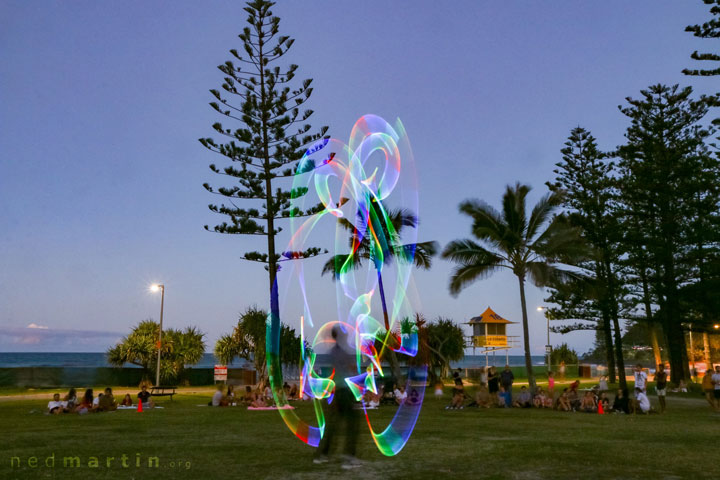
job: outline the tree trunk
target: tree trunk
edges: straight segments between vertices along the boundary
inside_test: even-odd
[[[394,350],[396,341],[394,336],[390,330],[389,317],[385,297],[384,286],[382,280],[381,268],[377,268],[378,283],[378,287],[380,294],[382,307],[386,330],[386,341],[383,350],[386,350],[392,374],[398,384],[400,384],[402,379],[402,374],[397,357]],[[390,346],[387,342],[391,342]]]
[[[707,332],[703,332],[703,342],[704,360],[708,368],[711,368],[712,366],[710,351],[709,339],[708,334]]]
[[[531,391],[534,392],[536,388],[535,378],[533,373],[531,356],[530,352],[529,331],[528,319],[524,285],[524,275],[518,275],[520,294],[522,313],[524,348],[525,364],[527,372],[529,386]]]
[[[626,380],[624,359],[622,345],[622,336],[619,324],[618,316],[616,311],[613,311],[612,321],[613,323],[615,346],[614,344],[617,363],[619,386],[622,390],[627,388]]]
[[[656,366],[663,363],[660,349],[658,339],[656,326],[649,322],[648,326],[654,357]]]
[[[609,383],[616,384],[616,369],[615,358],[610,321],[607,314],[603,312],[603,316],[602,323],[603,321],[602,330],[604,335],[604,339],[606,354],[606,358],[608,366],[608,377]]]
[[[663,313],[663,326],[668,347],[668,352],[671,374],[671,381],[676,384],[687,378],[688,370],[686,359],[687,359],[684,336],[680,323],[672,320],[670,308]]]

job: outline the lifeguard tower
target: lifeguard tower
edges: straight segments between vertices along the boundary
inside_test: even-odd
[[[515,347],[517,336],[508,336],[506,329],[507,325],[517,323],[505,319],[488,307],[481,315],[471,318],[467,324],[472,326],[472,334],[468,339],[467,346],[473,348],[473,356],[477,348],[481,349],[481,353],[484,353],[486,358],[486,366],[489,366],[489,354],[504,350],[506,354],[506,364],[509,363],[509,349]]]

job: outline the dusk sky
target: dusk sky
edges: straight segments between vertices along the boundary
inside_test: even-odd
[[[140,320],[159,317],[160,297],[147,289],[154,281],[166,284],[165,325],[176,329],[195,324],[206,333],[209,352],[218,336],[231,330],[240,312],[252,304],[268,308],[267,275],[261,265],[240,260],[242,253],[257,247],[245,237],[216,235],[202,228],[223,220],[206,207],[215,200],[201,184],[218,181],[207,165],[221,159],[200,146],[197,139],[215,134],[210,125],[222,119],[208,106],[210,89],[221,87],[223,74],[215,67],[230,58],[228,49],[243,49],[237,35],[246,24],[242,1],[125,1],[121,2],[4,0],[0,6],[0,250],[0,351],[103,351]],[[568,132],[578,124],[590,130],[604,150],[621,144],[628,121],[617,109],[627,96],[638,97],[641,89],[656,83],[692,85],[697,94],[717,91],[717,78],[685,77],[680,70],[693,64],[688,55],[694,50],[709,51],[708,40],[697,40],[683,28],[708,19],[707,7],[700,1],[655,0],[553,1],[538,2],[438,1],[280,1],[273,10],[281,18],[280,31],[297,39],[286,59],[300,66],[296,79],[314,78],[312,125],[329,125],[329,135],[346,141],[354,122],[366,112],[403,121],[412,145],[419,176],[419,240],[437,240],[443,248],[451,240],[469,236],[470,220],[457,212],[460,201],[476,197],[498,207],[505,186],[518,181],[532,185],[531,203],[544,194]],[[462,323],[490,307],[512,321],[521,321],[517,279],[505,271],[478,282],[453,299],[447,291],[451,264],[438,258],[432,270],[414,275],[422,311],[429,320],[441,315]],[[532,353],[541,355],[545,341],[545,319],[534,307],[543,304],[544,291],[529,287]],[[580,353],[591,348],[593,333],[553,334],[553,345],[566,341]],[[335,304],[332,281],[318,275],[308,288],[329,290],[328,303]],[[296,317],[282,320],[297,327]],[[521,335],[519,324],[509,334]]]

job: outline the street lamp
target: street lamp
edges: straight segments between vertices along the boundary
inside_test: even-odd
[[[717,330],[718,329],[720,329],[720,324],[716,324],[712,327]]]
[[[162,284],[154,284],[149,288],[154,292],[161,291],[161,305],[160,316],[159,335],[157,345],[158,352],[157,357],[156,383],[155,385],[156,387],[160,385],[160,373],[161,357],[162,335],[163,316],[164,304],[164,296],[165,286]]]
[[[550,357],[552,346],[551,348],[550,340],[549,317],[545,314],[547,323],[547,333],[546,356],[546,366],[549,375],[550,367]],[[542,312],[548,309],[544,306],[538,306],[536,311]]]

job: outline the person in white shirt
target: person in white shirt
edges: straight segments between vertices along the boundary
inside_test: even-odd
[[[407,394],[402,386],[399,386],[394,390],[394,394],[396,402],[400,404],[404,403],[407,398]]]
[[[223,388],[222,384],[218,384],[217,389],[212,398],[211,405],[211,406],[216,407],[222,406],[221,405],[223,398]]]
[[[64,402],[60,401],[60,396],[58,392],[53,395],[53,400],[48,403],[48,413],[53,414],[59,414],[64,412],[64,406],[65,406]]]
[[[650,402],[646,394],[639,388],[635,388],[635,396],[637,405],[642,413],[648,413],[651,407]]]
[[[641,389],[644,393],[646,390],[647,378],[647,374],[642,370],[642,366],[638,364],[635,367],[634,378],[635,376],[635,389]]]
[[[714,402],[716,411],[720,411],[720,365],[715,367],[715,372],[712,376],[712,383],[714,388],[713,390]]]

